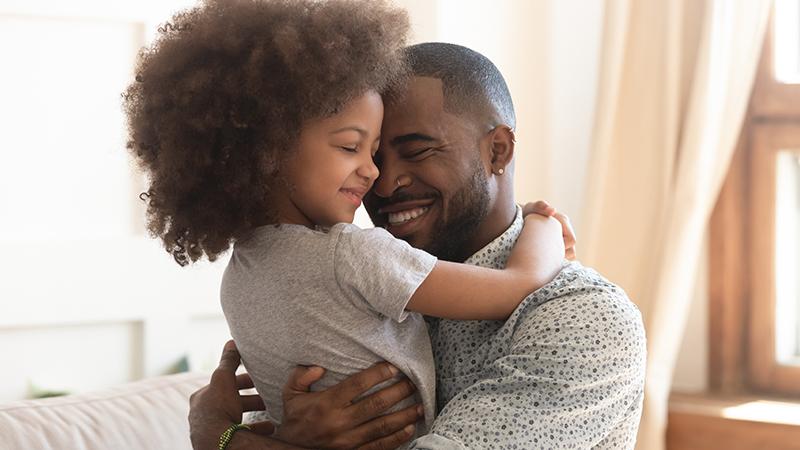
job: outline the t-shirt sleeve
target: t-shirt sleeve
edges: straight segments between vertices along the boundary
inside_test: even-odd
[[[363,302],[379,313],[401,323],[407,316],[405,308],[411,297],[435,266],[437,258],[421,250],[414,248],[404,241],[395,238],[383,228],[366,229],[362,230],[354,226],[350,226],[341,230],[337,239],[334,252],[334,270],[336,281],[344,294],[355,302]]]

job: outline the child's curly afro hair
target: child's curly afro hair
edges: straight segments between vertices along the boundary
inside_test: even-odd
[[[303,122],[335,113],[342,105],[372,89],[382,94],[396,85],[408,74],[402,55],[409,26],[406,12],[379,0],[207,0],[174,16],[151,47],[141,50],[134,81],[123,95],[130,137],[128,147],[149,178],[149,188],[142,196],[148,203],[148,228],[182,266],[206,256],[213,261],[249,229],[276,220],[268,199],[270,188],[280,181],[279,168],[291,152]]]

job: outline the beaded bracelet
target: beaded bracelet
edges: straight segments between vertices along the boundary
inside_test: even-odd
[[[250,430],[249,426],[245,424],[233,424],[222,433],[219,439],[218,450],[225,450],[228,445],[232,439],[234,434],[238,431],[243,429],[246,430]]]

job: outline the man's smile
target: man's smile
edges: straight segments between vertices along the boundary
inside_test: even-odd
[[[382,215],[386,224],[386,229],[396,237],[401,237],[406,236],[422,228],[422,224],[425,218],[429,216],[429,212],[436,200],[435,198],[424,199],[394,203],[380,208],[377,212]]]
[[[426,207],[420,207],[409,210],[400,211],[398,212],[388,213],[388,223],[391,225],[398,225],[415,219],[419,217],[425,213],[429,209]]]

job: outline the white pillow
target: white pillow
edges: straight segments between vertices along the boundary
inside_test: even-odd
[[[100,391],[46,399],[18,401],[0,404],[0,447],[12,449],[71,450],[124,450],[157,449],[172,450],[191,449],[187,419],[190,394],[209,382],[208,374],[187,373],[147,379]]]

